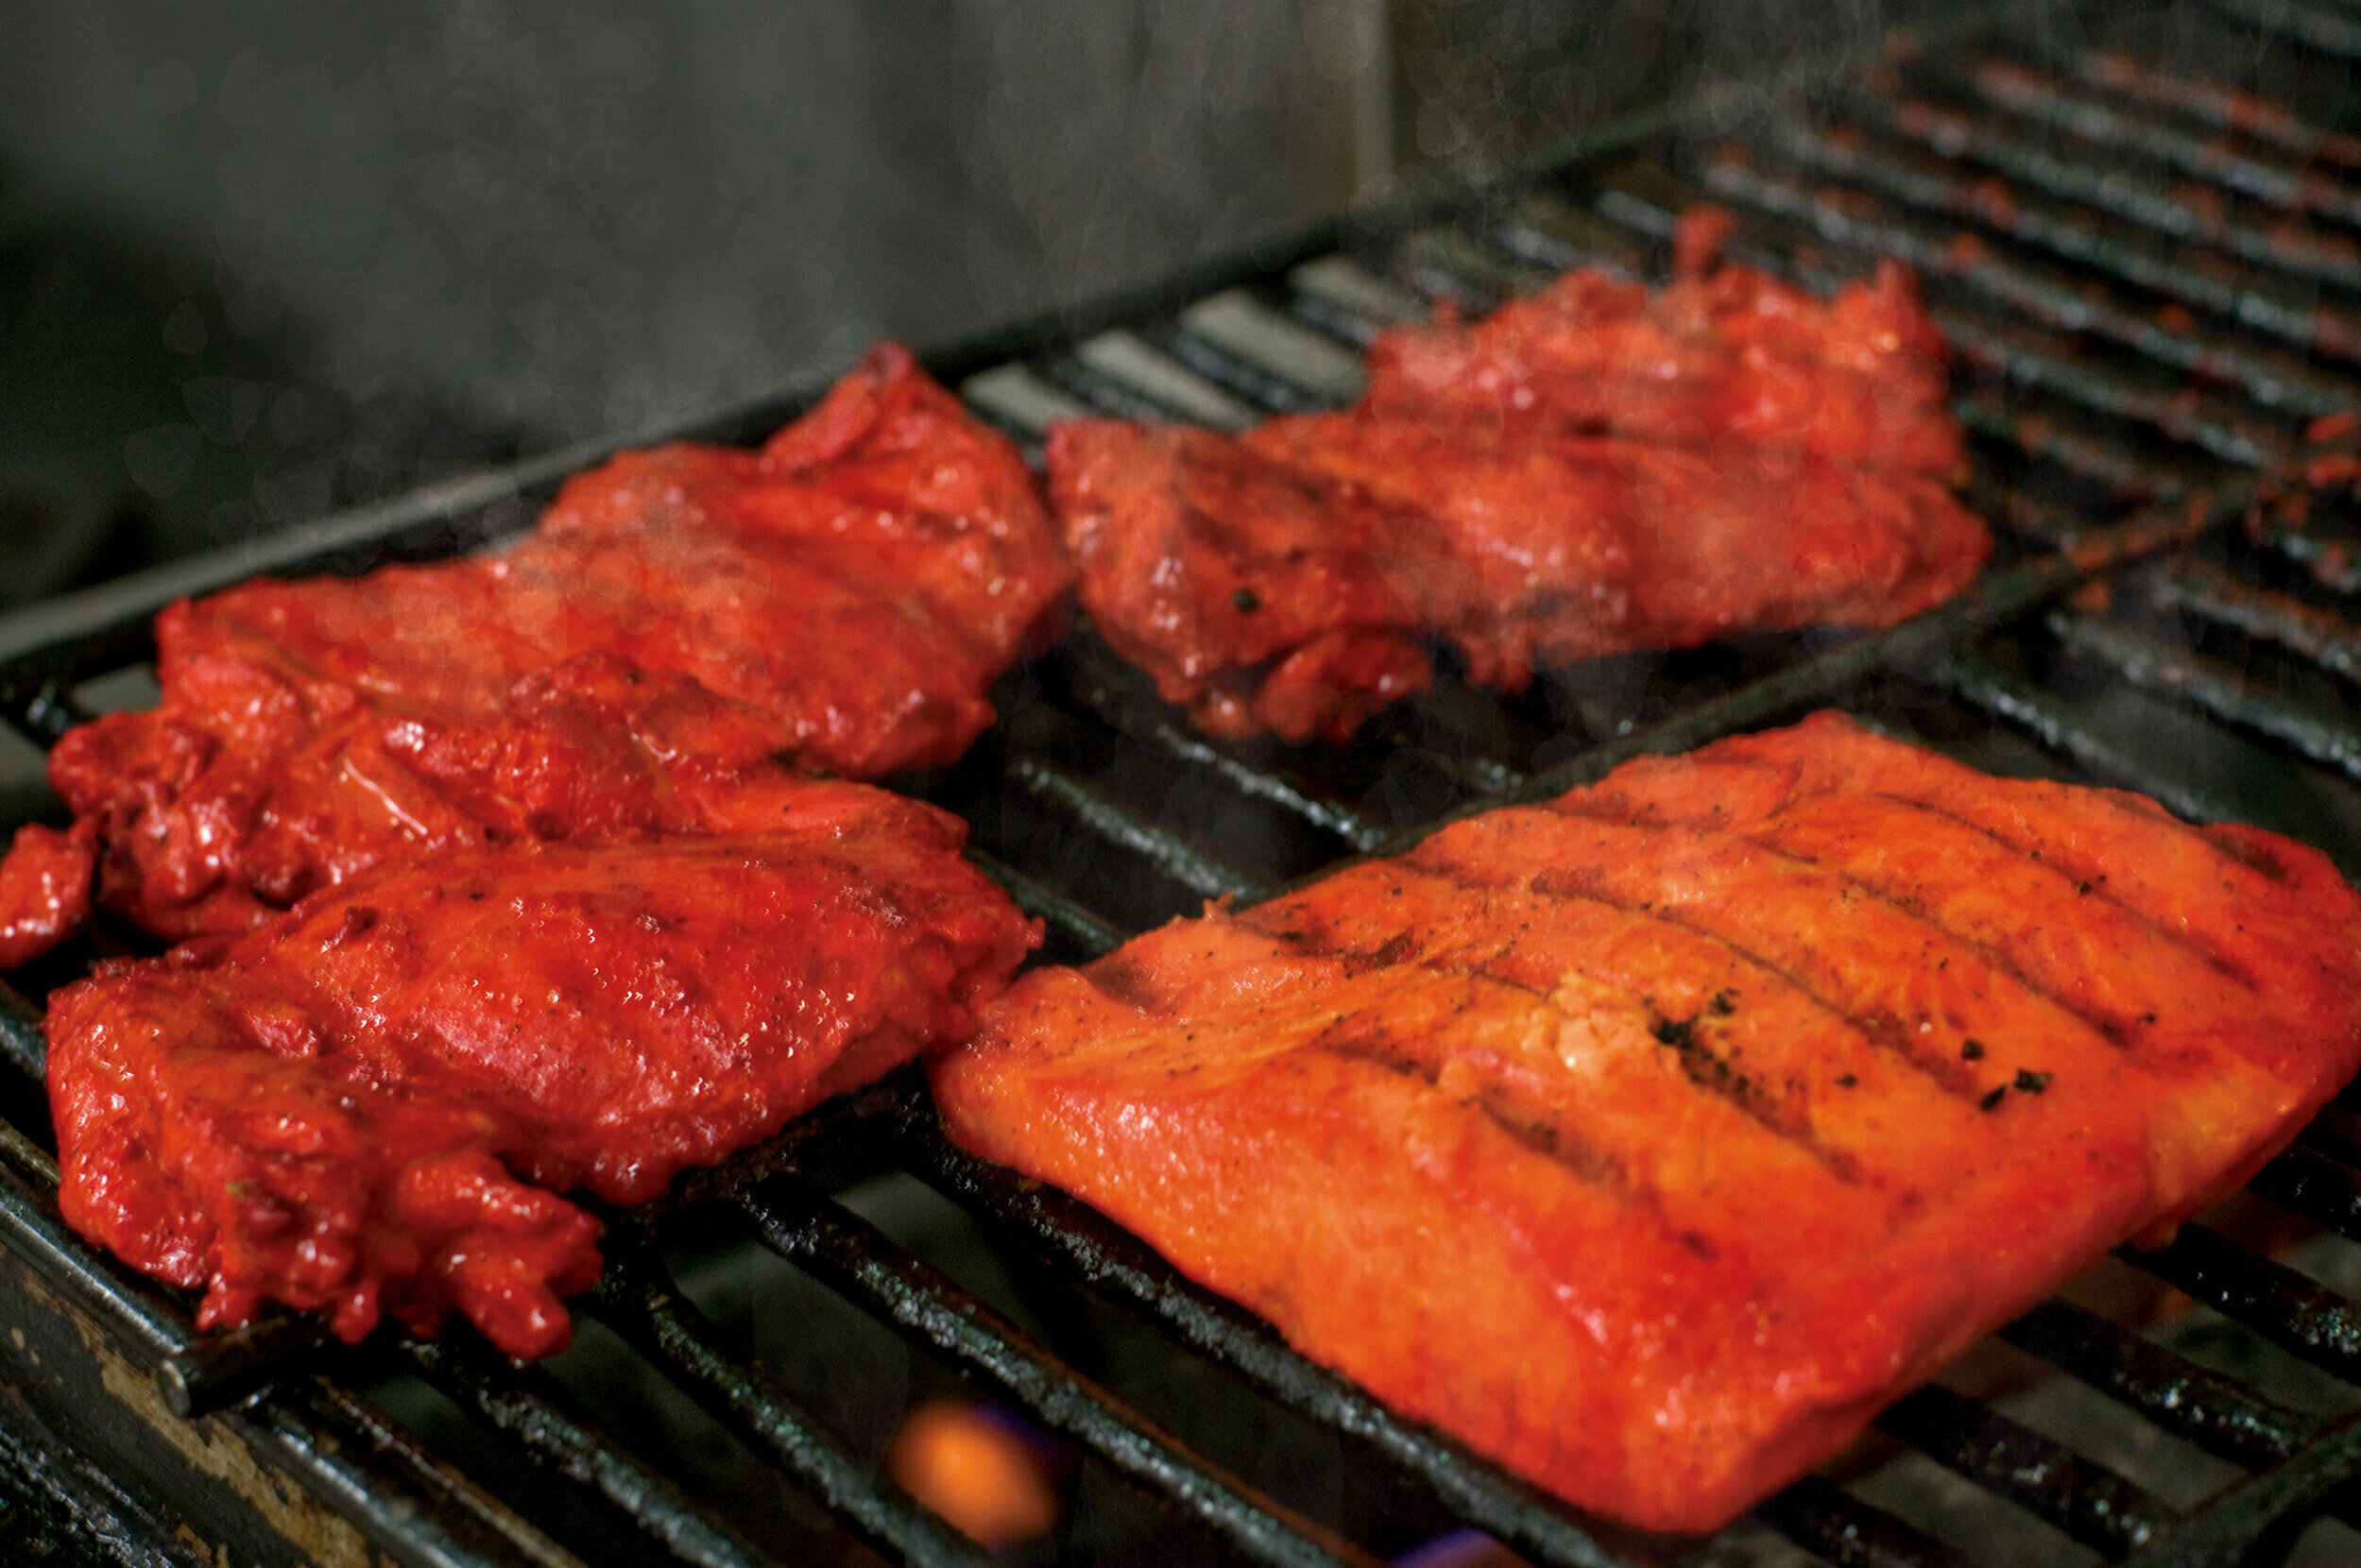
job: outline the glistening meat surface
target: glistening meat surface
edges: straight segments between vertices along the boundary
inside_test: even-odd
[[[699,836],[459,849],[364,874],[234,941],[188,944],[164,960],[115,963],[51,997],[49,1078],[68,1221],[138,1268],[205,1293],[202,1326],[237,1325],[267,1300],[330,1312],[337,1334],[355,1340],[387,1312],[424,1333],[455,1305],[511,1355],[539,1355],[564,1347],[571,1326],[558,1298],[595,1278],[597,1223],[556,1192],[578,1186],[618,1203],[651,1198],[678,1171],[765,1136],[803,1108],[966,1031],[1035,940],[1032,927],[957,854],[964,829],[942,812],[857,785],[786,781],[766,795],[763,827]]]
[[[1964,462],[1963,434],[1946,407],[1945,347],[1905,269],[1887,261],[1869,282],[1849,284],[1826,301],[1751,267],[1712,264],[1719,240],[1696,244],[1678,277],[1659,290],[1587,268],[1566,274],[1531,298],[1513,300],[1480,322],[1397,329],[1372,345],[1366,410],[1381,417],[1614,435],[1659,446],[1724,450],[1740,443],[1760,459],[1787,463],[1803,457],[1943,477]],[[1700,207],[1684,217],[1689,232],[1709,234],[1716,209]]]
[[[1631,765],[1544,807],[1492,811],[1275,902],[1164,927],[1085,969],[1035,971],[995,1005],[974,1043],[932,1067],[950,1133],[970,1149],[1076,1193],[1150,1240],[1190,1275],[1264,1313],[1296,1347],[1581,1505],[1658,1530],[1710,1529],[1848,1442],[1880,1407],[2115,1243],[2164,1232],[2274,1153],[2361,1063],[2361,901],[2321,855],[2257,829],[2186,827],[2140,796],[1987,777],[1823,714],[1800,725]]]
[[[790,728],[794,755],[809,767],[858,777],[954,759],[993,717],[983,692],[1040,626],[1070,580],[1020,455],[892,345],[880,346],[817,406],[754,451],[680,443],[621,454],[568,481],[529,537],[499,555],[291,584],[258,580],[193,604],[158,630],[164,680],[183,662],[226,656],[296,685],[325,678],[387,713],[430,720],[480,721],[499,716],[516,681],[586,653],[618,656],[646,670],[684,673],[715,693],[778,715]]]
[[[51,778],[78,819],[67,837],[29,828],[0,876],[0,967],[23,963],[70,930],[85,910],[94,861],[101,905],[168,940],[245,929],[301,896],[385,861],[446,848],[631,827],[691,831],[710,827],[693,774],[746,770],[759,759],[859,776],[950,760],[991,721],[985,689],[1054,620],[1070,576],[1019,454],[889,345],[877,349],[815,409],[756,452],[682,445],[624,454],[569,482],[532,537],[502,554],[301,582],[258,581],[166,610],[156,624],[162,706],[78,726],[51,753]]]
[[[1944,405],[1944,348],[1904,273],[1891,268],[1823,301],[1746,267],[1712,265],[1714,209],[1685,219],[1685,275],[1658,292],[1584,270],[1470,327],[1451,322],[1385,334],[1372,350],[1369,396],[1344,414],[1274,419],[1237,437],[1096,419],[1055,426],[1047,450],[1052,505],[1080,570],[1080,599],[1105,639],[1212,733],[1344,738],[1375,707],[1431,682],[1427,639],[1450,641],[1478,683],[1516,690],[1539,664],[1652,648],[1689,648],[1736,632],[1895,623],[1961,591],[1991,552],[1989,532],[1948,493],[1962,461],[1961,432]]]

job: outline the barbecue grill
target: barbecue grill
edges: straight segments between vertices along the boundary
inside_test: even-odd
[[[1371,335],[1445,306],[1472,312],[1577,264],[1661,276],[1675,213],[1706,198],[1740,214],[1733,257],[1825,289],[1892,256],[1912,264],[1956,354],[1957,409],[1974,436],[1970,499],[2002,538],[1993,566],[1967,596],[1887,633],[1752,637],[1699,653],[1594,660],[1505,700],[1446,677],[1339,747],[1206,741],[1085,628],[995,690],[1001,720],[956,767],[894,781],[968,820],[977,861],[1050,928],[1052,958],[1081,959],[1210,896],[1250,898],[1352,855],[1395,848],[1458,812],[1555,794],[1641,753],[1676,751],[1833,704],[1988,770],[2136,787],[2193,819],[2240,818],[2301,837],[2361,874],[2361,525],[2301,482],[2308,460],[2361,448],[2335,415],[2361,407],[2361,166],[2360,10],[2338,0],[2219,0],[2158,15],[1996,17],[1787,83],[1708,95],[1481,187],[1321,226],[1278,249],[929,359],[980,414],[1032,444],[1052,418],[1092,412],[1225,425],[1350,401]],[[582,1304],[584,1344],[555,1370],[509,1363],[467,1333],[337,1347],[305,1319],[198,1336],[186,1297],[119,1269],[59,1221],[35,1005],[0,994],[0,1446],[80,1531],[130,1561],[489,1565],[676,1560],[715,1567],[829,1557],[955,1564],[985,1557],[878,1472],[860,1424],[780,1368],[804,1354],[796,1313],[830,1315],[923,1353],[910,1378],[962,1379],[1052,1438],[1138,1525],[1125,1559],[1366,1564],[1455,1529],[1481,1530],[1535,1564],[1650,1564],[1698,1549],[1589,1520],[1292,1353],[1254,1316],[1195,1287],[1089,1208],[953,1148],[910,1071],[842,1099],[643,1209],[611,1215],[606,1279]],[[1775,1535],[1835,1565],[1997,1561],[2014,1540],[2143,1565],[2262,1562],[2353,1547],[2361,1512],[2361,1303],[2330,1287],[2361,1237],[2361,1095],[2348,1094],[2220,1215],[2109,1268],[2171,1288],[2179,1312],[2145,1328],[2070,1291],[1999,1332],[2034,1391],[1981,1400],[1948,1382],[1912,1392],[1878,1422],[1885,1450],[1786,1489],[1706,1554],[1734,1561]],[[0,712],[41,742],[136,690],[156,607],[251,574],[348,571],[476,548],[523,528],[561,477],[613,449],[587,446],[42,605],[0,623]],[[1877,1466],[1909,1451],[2015,1531],[1980,1538]],[[817,385],[660,435],[751,439],[809,404]],[[1329,1457],[1321,1481],[1257,1457],[1291,1443]],[[63,980],[87,950],[20,980]]]

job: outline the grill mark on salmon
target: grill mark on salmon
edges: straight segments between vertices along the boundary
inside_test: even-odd
[[[2081,897],[2099,899],[2174,946],[2180,947],[2251,991],[2261,989],[2252,973],[2192,933],[2181,931],[2113,892],[2102,873],[2085,877],[1988,823],[1954,810],[1934,800],[1873,786],[1862,792],[1866,799],[1925,814],[1993,843]],[[2111,795],[2099,795],[2094,806],[2130,818],[2146,827],[2169,825],[2182,841],[2200,845],[2210,854],[2284,882],[2286,870],[2266,852],[2226,844],[2161,811],[2132,810]],[[1708,802],[1705,817],[1647,810],[1643,819],[1652,826],[1682,826],[1741,832],[1726,804]],[[1793,789],[1799,775],[1791,763],[1735,757],[1719,760],[1716,766],[1757,774],[1780,787],[1778,800]],[[1616,810],[1581,813],[1615,820]],[[1599,796],[1617,808],[1630,809],[1620,797]],[[1749,813],[1758,818],[1779,814],[1775,809]]]
[[[1617,900],[1595,887],[1581,884],[1566,874],[1544,872],[1526,883],[1534,891],[1553,898],[1582,900],[1683,931],[1722,947],[1744,963],[1797,992],[1863,1041],[1899,1061],[1956,1099],[1974,1101],[1984,1092],[1976,1077],[1952,1058],[1915,1049],[1916,1040],[1898,1019],[1854,1013],[1791,970],[1724,934],[1669,914],[1660,907]]]
[[[1584,1174],[1597,1163],[1615,1171],[1617,1190],[1635,1198],[1646,1191],[1620,1163],[1601,1150],[1566,1119],[1571,1111],[1541,1104],[1508,1083],[1475,1054],[1454,1054],[1446,1048],[1424,1051],[1419,1047],[1436,1044],[1430,1036],[1411,1036],[1387,1046],[1367,1036],[1356,1014],[1333,1024],[1317,1044],[1326,1048],[1343,1048],[1392,1064],[1414,1064],[1423,1082],[1438,1085],[1456,1069],[1464,1082],[1479,1087],[1474,1099],[1497,1121],[1506,1117],[1528,1130],[1518,1136],[1540,1151],[1550,1152],[1532,1139],[1543,1132],[1579,1150],[1567,1167]],[[1729,1105],[1766,1133],[1806,1153],[1837,1182],[1858,1186],[1866,1181],[1857,1162],[1843,1150],[1826,1147],[1813,1133],[1807,1119],[1789,1109],[1759,1078],[1751,1078],[1716,1050],[1702,1032],[1703,1017],[1673,1018],[1649,997],[1626,991],[1621,993],[1646,1012],[1654,1045],[1671,1052],[1686,1082],[1702,1096]],[[1561,1029],[1575,1021],[1550,991],[1501,974],[1483,963],[1465,967],[1422,956],[1411,963],[1431,973],[1473,980],[1529,997]],[[1561,1061],[1550,1057],[1547,1074],[1573,1094],[1582,1092],[1582,1078]]]
[[[1921,904],[1891,894],[1843,869],[1786,850],[1768,837],[1678,824],[1668,830],[1692,832],[1703,844],[1718,836],[1827,878],[1927,929],[1958,949],[1972,954],[2031,996],[2078,1019],[2111,1047],[2121,1049],[2129,1044],[2123,1025],[2035,981],[2008,953],[1945,924]],[[1585,810],[1583,803],[1570,804],[1553,801],[1548,809],[1560,815],[1626,827],[1626,819]]]
[[[1880,790],[1870,792],[1876,798],[1951,823],[1985,836],[2079,890],[2078,896],[2094,898],[2115,908],[2164,941],[2187,951],[2219,974],[2253,993],[2262,988],[2252,973],[2188,932],[2178,930],[2119,896],[2101,883],[2075,877],[2036,851],[2026,848],[1990,826],[1951,811],[1935,803]],[[2233,854],[2202,833],[2190,828],[2187,836],[2206,845],[2211,851],[2253,868],[2252,862]]]
[[[1345,1061],[1376,1065],[1418,1082],[1435,1094],[1477,1113],[1515,1142],[1590,1185],[1600,1186],[1626,1202],[1663,1215],[1653,1190],[1635,1180],[1626,1165],[1595,1146],[1542,1107],[1519,1103],[1494,1084],[1463,1082],[1446,1085],[1447,1069],[1465,1059],[1425,1057],[1361,1035],[1330,1033],[1314,1040],[1306,1049]]]
[[[1822,1164],[1849,1184],[1862,1180],[1856,1161],[1816,1140],[1807,1122],[1759,1076],[1748,1076],[1697,1034],[1701,1014],[1679,1019],[1641,993],[1623,988],[1632,1000],[1646,1008],[1658,1044],[1673,1049],[1685,1072],[1700,1090],[1725,1099],[1775,1134],[1807,1148]],[[1895,1019],[1877,1023],[1848,1013],[1795,975],[1723,937],[1654,911],[1637,910],[1595,894],[1545,888],[1537,878],[1526,887],[1560,902],[1574,896],[1624,915],[1636,916],[1689,933],[1730,953],[1771,981],[1788,987],[1873,1048],[1884,1050],[1957,1100],[1975,1102],[1986,1088],[1955,1060],[1910,1050],[1908,1034]],[[1406,962],[1440,972],[1475,974],[1554,1006],[1550,990],[1515,978],[1501,967],[1510,944],[1479,960],[1463,947],[1439,956],[1425,949],[1413,932],[1404,930],[1373,946],[1349,947],[1323,940],[1335,934],[1325,928],[1316,933],[1282,929],[1269,934],[1306,955],[1337,960],[1350,976]],[[1415,852],[1404,860],[1409,873],[1427,876],[1462,892],[1486,892],[1499,886],[1468,879],[1448,863],[1423,864]],[[1250,922],[1265,912],[1248,911],[1243,917]]]
[[[1808,857],[1788,853],[1766,840],[1751,837],[1745,841],[1797,865],[1808,866],[1840,880],[1844,885],[1924,925],[1965,951],[1972,953],[2031,997],[2051,1005],[2083,1023],[2096,1037],[2119,1051],[2130,1048],[2130,1026],[2091,1009],[2035,980],[2002,949],[1952,929],[1918,902],[1887,892],[1859,878]]]

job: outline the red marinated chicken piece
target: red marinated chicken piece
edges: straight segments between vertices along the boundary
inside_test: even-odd
[[[1272,728],[1297,740],[1323,728],[1347,733],[1377,706],[1429,685],[1429,660],[1419,641],[1426,625],[1460,618],[1464,596],[1446,539],[1429,519],[1372,503],[1344,485],[1275,465],[1214,432],[1107,420],[1059,422],[1047,442],[1051,497],[1081,576],[1081,601],[1113,648],[1153,673],[1165,699],[1190,707],[1199,724],[1213,733],[1242,736]]]
[[[1802,457],[1781,469],[1735,464],[1693,450],[1622,440],[1393,419],[1365,412],[1274,419],[1240,436],[1104,419],[1056,425],[1048,447],[1051,498],[1082,575],[1080,597],[1104,639],[1213,734],[1345,738],[1377,707],[1430,684],[1426,633],[1452,641],[1477,683],[1517,690],[1541,664],[1643,649],[1694,647],[1733,632],[1797,629],[1821,623],[1888,626],[1950,598],[1972,581],[1990,551],[1990,533],[1938,483],[1922,475]]]
[[[992,719],[984,690],[1052,619],[1070,577],[1018,453],[888,345],[759,452],[681,445],[625,454],[570,482],[533,536],[505,554],[296,583],[259,581],[164,611],[157,624],[162,707],[77,727],[52,752],[51,777],[80,821],[62,844],[29,828],[0,875],[0,963],[23,963],[80,919],[73,885],[96,861],[100,903],[167,939],[238,930],[389,857],[485,843],[636,827],[707,831],[712,778],[738,788],[778,763],[862,775],[950,760]]]
[[[1568,272],[1532,297],[1510,301],[1480,322],[1399,329],[1380,336],[1370,351],[1368,410],[1382,417],[1615,435],[1651,444],[1710,450],[1718,458],[1741,446],[1754,461],[1781,466],[1804,456],[1944,477],[1964,462],[1963,434],[1946,407],[1946,349],[1905,267],[1886,261],[1870,283],[1850,282],[1826,301],[1751,267],[1717,264],[1727,213],[1703,206],[1684,214],[1681,275],[1659,291],[1591,268]]]
[[[51,997],[49,1077],[68,1221],[138,1268],[205,1294],[202,1326],[240,1324],[267,1299],[331,1313],[339,1336],[357,1340],[386,1312],[426,1333],[454,1305],[511,1355],[540,1355],[564,1347],[571,1324],[557,1298],[595,1278],[597,1223],[555,1192],[579,1186],[616,1203],[651,1198],[678,1171],[770,1134],[796,1113],[933,1046],[962,1039],[1035,940],[1031,926],[957,854],[964,828],[945,813],[861,786],[789,780],[771,794],[762,825],[707,836],[464,848],[364,874],[233,941],[188,945],[165,960],[113,963]]]
[[[1611,437],[1539,436],[1476,424],[1396,420],[1366,412],[1274,419],[1240,438],[1246,451],[1344,487],[1357,500],[1433,519],[1446,540],[1451,567],[1439,574],[1461,588],[1459,619],[1432,616],[1427,625],[1459,646],[1476,683],[1514,690],[1526,685],[1533,666],[1640,649],[1694,647],[1733,632],[1792,630],[1818,624],[1891,625],[1942,602],[1969,585],[1991,550],[1988,530],[1935,480],[1907,471],[1802,457],[1782,465],[1756,465],[1723,454]]]
[[[1684,219],[1684,276],[1660,292],[1582,271],[1469,327],[1451,323],[1388,333],[1373,349],[1369,397],[1345,414],[1275,418],[1236,438],[1090,420],[1053,429],[1048,453],[1052,505],[1081,571],[1080,596],[1104,638],[1213,733],[1344,738],[1377,707],[1430,683],[1424,637],[1456,644],[1476,683],[1517,690],[1537,665],[1637,650],[1689,648],[1736,632],[1894,624],[1962,590],[1991,553],[1989,531],[1943,487],[1963,460],[1960,430],[1944,406],[1944,348],[1904,272],[1890,269],[1825,302],[1746,267],[1712,267],[1722,214],[1707,207]]]
[[[2158,1236],[2270,1158],[2361,1064],[2361,899],[2320,854],[2247,827],[2189,827],[2138,795],[1988,777],[1823,714],[1801,725],[1630,764],[1544,807],[1494,810],[1267,905],[1168,925],[1083,970],[1038,969],[1001,998],[972,1044],[932,1064],[935,1097],[960,1143],[1081,1196],[1153,1243],[1189,1275],[1263,1313],[1296,1348],[1581,1506],[1659,1530],[1710,1529],[1852,1440],[1879,1408],[2123,1239]]]
[[[516,683],[503,715],[478,723],[391,720],[330,682],[297,690],[248,663],[204,660],[176,689],[203,702],[102,719],[69,733],[51,757],[51,777],[80,819],[70,836],[27,827],[0,873],[0,887],[37,850],[46,885],[75,886],[67,857],[78,850],[82,888],[96,858],[98,902],[168,940],[242,932],[306,895],[383,863],[459,847],[639,830],[705,832],[772,824],[778,799],[821,799],[776,758],[790,743],[778,718],[717,697],[683,675],[650,673],[610,656],[585,655]],[[63,934],[71,922],[18,917],[48,940]],[[180,716],[192,710],[225,723],[214,729]]]
[[[503,555],[290,584],[257,580],[180,609],[158,630],[167,702],[180,666],[208,656],[242,661],[295,686],[321,678],[351,689],[386,714],[479,722],[504,713],[515,682],[586,653],[618,656],[646,670],[688,674],[711,691],[779,716],[802,765],[860,777],[953,760],[993,717],[984,691],[1034,637],[1072,581],[1018,452],[917,368],[904,349],[886,344],[759,452],[679,444],[621,454],[568,482],[531,537]]]

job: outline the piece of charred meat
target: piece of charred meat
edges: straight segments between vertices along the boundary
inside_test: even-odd
[[[2361,1062],[2361,900],[2320,854],[2254,828],[2184,826],[2141,796],[1991,778],[1824,714],[1797,726],[1630,764],[1546,806],[1491,811],[1274,902],[1168,925],[1083,970],[1039,969],[1001,998],[972,1044],[932,1064],[933,1087],[952,1136],[975,1151],[1074,1192],[1148,1239],[1189,1275],[1261,1312],[1300,1350],[1576,1503],[1657,1530],[1708,1530],[1849,1442],[1882,1406],[2121,1240],[2159,1237],[2280,1150]]]
[[[1423,575],[1456,591],[1456,603],[1425,624],[1457,647],[1474,682],[1514,691],[1529,682],[1534,666],[1641,649],[1695,647],[1733,633],[1795,630],[1821,624],[1888,626],[1946,600],[1971,582],[1991,549],[1988,530],[1936,480],[1919,473],[1797,454],[1774,464],[1711,451],[1599,435],[1531,436],[1494,427],[1398,420],[1366,412],[1275,419],[1241,439],[1250,454],[1338,485],[1362,502],[1434,519],[1449,552]]]
[[[539,1356],[565,1346],[571,1324],[557,1298],[595,1279],[597,1223],[556,1193],[579,1186],[616,1203],[651,1198],[677,1172],[765,1136],[800,1110],[967,1031],[1035,940],[1034,929],[958,853],[965,828],[943,812],[864,786],[780,777],[735,801],[750,821],[710,834],[466,846],[362,873],[242,937],[189,943],[163,960],[114,963],[51,997],[49,1078],[67,1220],[137,1268],[205,1293],[200,1326],[238,1325],[268,1300],[328,1312],[339,1336],[357,1340],[386,1312],[426,1333],[455,1306],[509,1354]]]
[[[766,755],[782,766],[864,777],[951,760],[992,721],[985,691],[1001,671],[1055,625],[1071,575],[1018,452],[888,344],[759,452],[681,444],[623,454],[568,482],[533,534],[505,554],[294,583],[260,580],[165,610],[156,624],[162,706],[77,727],[52,752],[51,779],[78,819],[69,835],[28,828],[0,877],[0,967],[23,963],[74,928],[95,863],[98,904],[169,940],[239,929],[391,856],[616,827],[699,828],[694,789],[673,776],[719,761],[729,772]]]
[[[1902,271],[1890,268],[1825,302],[1745,267],[1713,265],[1716,212],[1702,208],[1685,220],[1685,275],[1659,292],[1584,270],[1470,327],[1452,322],[1388,333],[1373,348],[1369,396],[1344,414],[1275,419],[1236,438],[1099,419],[1056,426],[1047,448],[1052,504],[1081,571],[1080,599],[1104,638],[1211,733],[1344,739],[1372,709],[1429,683],[1429,637],[1454,644],[1477,683],[1516,690],[1540,664],[1637,650],[1693,647],[1737,632],[1893,624],[1961,590],[1990,554],[1990,533],[1945,488],[1961,465],[1961,432],[1944,406],[1943,347]]]
[[[1324,727],[1349,728],[1383,703],[1429,686],[1431,665],[1421,639],[1429,623],[1456,616],[1467,597],[1442,530],[1422,513],[1379,504],[1345,482],[1268,462],[1237,442],[1210,431],[1094,419],[1056,424],[1047,446],[1052,502],[1081,573],[1083,600],[1110,646],[1155,674],[1167,699],[1190,704],[1200,724],[1218,734],[1240,735],[1273,729],[1297,737]]]
[[[1849,284],[1826,300],[1751,267],[1719,263],[1719,243],[1732,225],[1723,210],[1702,206],[1684,214],[1675,279],[1657,290],[1590,268],[1565,274],[1531,297],[1511,300],[1481,321],[1401,329],[1382,334],[1371,348],[1366,410],[1385,418],[1615,436],[1741,458],[1750,465],[1783,467],[1805,457],[1942,478],[1964,462],[1963,432],[1946,406],[1946,349],[1904,266],[1886,260],[1869,282]]]

